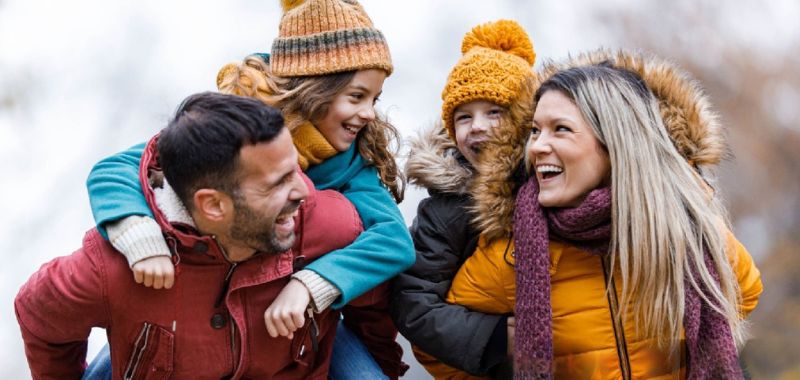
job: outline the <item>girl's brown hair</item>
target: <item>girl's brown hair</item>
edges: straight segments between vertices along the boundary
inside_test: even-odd
[[[306,121],[320,120],[325,116],[334,97],[346,88],[355,75],[356,71],[313,76],[287,78],[272,76],[269,72],[269,66],[261,57],[255,55],[247,57],[241,64],[229,64],[222,68],[218,74],[217,85],[220,92],[255,98],[282,111],[289,129],[293,130]],[[398,204],[403,200],[405,185],[405,177],[398,168],[394,157],[399,147],[400,137],[396,128],[383,115],[376,113],[376,118],[360,131],[356,141],[359,152],[368,163],[375,166],[381,180],[391,193]]]

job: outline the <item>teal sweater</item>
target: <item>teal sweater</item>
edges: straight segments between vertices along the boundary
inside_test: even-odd
[[[348,149],[305,171],[318,190],[332,189],[340,192],[353,203],[362,220],[364,231],[350,246],[330,252],[304,267],[314,271],[337,287],[342,295],[332,306],[340,308],[362,294],[405,270],[414,263],[415,253],[413,244],[401,214],[391,195],[381,182],[375,167],[367,164],[356,149],[355,143]],[[126,151],[106,158],[95,165],[87,179],[91,208],[99,230],[107,239],[104,224],[132,215],[153,216],[143,195],[139,177],[139,164],[145,144],[139,144]]]

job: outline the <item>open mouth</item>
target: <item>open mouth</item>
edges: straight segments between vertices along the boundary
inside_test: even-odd
[[[563,168],[553,165],[538,165],[536,168],[537,172],[541,175],[542,180],[548,180],[558,176],[563,173]]]
[[[360,131],[361,127],[351,125],[347,124],[343,124],[343,127],[350,135],[355,136]]]
[[[469,149],[477,155],[480,153],[484,146],[484,141],[474,141],[476,142],[471,142],[468,146]]]
[[[275,220],[275,224],[276,228],[280,230],[284,233],[290,233],[294,231],[295,223],[295,217],[298,213],[298,209],[295,209],[291,212],[278,215]]]

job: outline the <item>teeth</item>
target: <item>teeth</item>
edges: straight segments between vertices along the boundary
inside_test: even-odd
[[[350,132],[356,134],[360,129],[360,128],[347,125],[345,125],[344,128]]]
[[[280,215],[276,218],[276,222],[281,223],[285,222],[292,218],[294,218],[293,217],[295,213],[294,212],[289,214]]]
[[[540,165],[542,166],[537,166],[537,171],[540,173],[547,173],[551,172],[556,173],[560,173],[564,170],[563,169],[559,167],[551,165]]]

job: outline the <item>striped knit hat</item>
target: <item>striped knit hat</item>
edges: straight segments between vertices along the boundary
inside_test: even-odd
[[[363,8],[356,0],[280,0],[284,11],[279,28],[279,37],[275,39],[272,46],[270,67],[273,75],[283,77],[312,76],[366,69],[383,69],[389,76],[393,69],[388,45],[382,33],[375,27]]]

